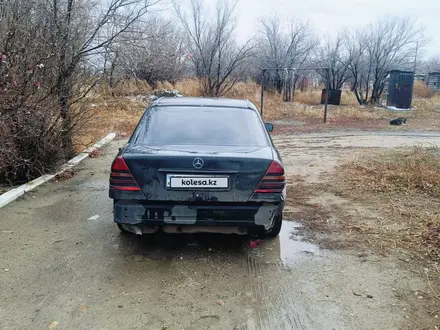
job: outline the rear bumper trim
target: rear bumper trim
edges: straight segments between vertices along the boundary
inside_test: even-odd
[[[272,226],[274,218],[282,212],[284,203],[247,204],[239,205],[234,204],[230,205],[226,204],[203,205],[159,204],[148,204],[135,201],[116,201],[114,205],[114,221],[121,224],[150,226],[149,227],[169,225],[214,226],[234,226],[245,227],[262,226],[268,228]]]

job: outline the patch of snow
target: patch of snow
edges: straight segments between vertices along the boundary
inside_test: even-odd
[[[399,108],[392,106],[388,106],[387,109],[394,111],[411,111],[411,109],[409,108]]]

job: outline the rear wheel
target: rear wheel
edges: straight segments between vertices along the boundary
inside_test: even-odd
[[[281,214],[277,216],[276,216],[273,227],[265,232],[263,235],[264,237],[269,238],[274,238],[278,236],[281,230],[282,224],[282,214]]]

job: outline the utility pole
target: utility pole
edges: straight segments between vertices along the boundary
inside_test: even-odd
[[[327,123],[327,116],[328,108],[328,104],[330,89],[330,85],[327,79],[326,80],[326,93],[324,109],[324,123]],[[330,69],[328,68],[326,69],[327,73],[327,77],[331,78],[330,77]]]
[[[261,100],[260,107],[261,117],[263,117],[264,98],[264,94],[265,80],[265,76],[266,70],[264,69],[262,70],[261,81]]]
[[[416,73],[417,66],[418,50],[419,46],[419,42],[417,40],[416,45],[415,53],[414,68],[414,76]]]
[[[418,55],[419,41],[416,41],[416,45],[415,54],[414,64],[413,71],[414,71],[413,76],[413,81],[411,94],[410,107],[411,109],[412,107],[413,95],[414,91],[414,87],[416,79],[417,61]]]

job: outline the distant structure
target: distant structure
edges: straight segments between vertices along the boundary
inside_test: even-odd
[[[435,91],[440,91],[440,72],[430,72],[428,76],[427,83],[428,87]]]
[[[393,70],[389,72],[389,76],[387,92],[387,107],[394,109],[410,109],[412,102],[412,97],[414,81],[414,72],[408,71]]]
[[[415,81],[420,81],[426,83],[427,83],[428,79],[428,74],[422,74],[418,73],[420,74],[415,74],[414,77]]]

